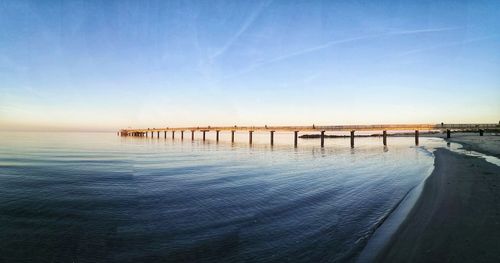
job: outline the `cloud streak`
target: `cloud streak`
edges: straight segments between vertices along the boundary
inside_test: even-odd
[[[245,69],[235,74],[225,77],[225,79],[236,77],[250,72],[264,66],[299,56],[315,52],[329,48],[336,45],[350,43],[365,40],[378,38],[387,36],[410,35],[416,34],[431,33],[451,31],[460,29],[456,27],[446,27],[444,28],[437,28],[421,29],[400,31],[396,31],[385,33],[377,34],[373,34],[338,40],[327,42],[323,44],[307,48],[300,50],[287,54],[270,59],[262,62],[256,63]]]
[[[429,47],[417,49],[409,50],[398,54],[395,56],[400,57],[415,54],[428,51],[444,48],[462,45],[479,42],[492,39],[499,37],[499,35],[492,35],[490,36],[482,37],[478,38],[468,39],[462,41],[458,41],[446,43]]]
[[[239,29],[224,45],[223,47],[216,52],[210,57],[211,60],[215,60],[218,57],[225,53],[234,43],[255,21],[257,17],[261,14],[263,10],[269,6],[272,2],[272,0],[264,2],[264,3],[259,5],[255,11],[251,13],[251,15],[246,19],[244,23]]]

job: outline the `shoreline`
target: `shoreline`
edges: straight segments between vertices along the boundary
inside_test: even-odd
[[[455,261],[459,259],[463,261],[500,261],[500,168],[480,158],[468,156],[439,147],[434,153],[435,157],[434,169],[429,177],[423,183],[423,190],[405,218],[379,251],[374,252],[376,262],[424,262]],[[497,141],[488,145],[494,150],[499,150]],[[476,145],[473,149],[478,150],[483,148]],[[453,142],[462,143],[458,137]]]
[[[383,220],[382,224],[379,225],[369,239],[365,246],[355,259],[355,262],[372,262],[384,247],[388,244],[391,237],[395,234],[402,223],[408,216],[410,212],[422,194],[423,188],[425,181],[430,175],[434,169],[431,169],[427,177],[420,183],[408,191],[408,192]]]
[[[479,152],[488,155],[494,156],[500,159],[500,136],[496,135],[474,136],[468,136],[463,134],[459,134],[461,135],[453,136],[446,141],[452,142],[461,144],[463,149],[466,150]]]

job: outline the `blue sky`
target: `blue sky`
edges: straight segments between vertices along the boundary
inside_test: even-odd
[[[500,115],[500,1],[140,1],[40,1],[0,0],[0,129],[15,129],[114,130],[124,127],[145,127],[207,125],[279,125],[403,123],[432,123],[499,122]]]

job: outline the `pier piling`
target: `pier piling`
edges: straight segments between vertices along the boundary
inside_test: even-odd
[[[252,137],[253,131],[249,131],[249,143],[251,146],[252,142]]]
[[[164,131],[164,137],[166,140],[167,136],[167,131]]]
[[[387,131],[385,130],[383,130],[383,145],[386,146],[387,146]]]
[[[219,132],[221,131],[217,130],[216,131],[216,142],[219,142]]]
[[[355,131],[353,130],[351,130],[350,133],[350,142],[351,148],[354,148],[354,135]]]
[[[482,136],[483,136],[484,130],[483,129],[479,129],[479,135]]]
[[[185,139],[184,138],[184,131],[181,131],[181,140]]]
[[[205,134],[206,136],[206,131],[204,130],[202,132],[203,136],[203,140],[204,142],[206,138]]]
[[[272,147],[274,144],[274,132],[276,131],[270,131],[270,143]]]
[[[321,141],[321,146],[323,149],[324,145],[325,131],[321,131],[321,137],[320,135]]]
[[[446,134],[447,138],[449,138],[451,137],[451,133],[450,129],[447,129],[446,132],[447,136]]]
[[[419,145],[419,131],[417,130],[415,130],[415,145]]]
[[[172,139],[175,139],[175,131],[172,131]]]
[[[235,132],[233,129],[231,132],[231,142],[234,143],[234,139],[235,137],[234,134],[235,136]]]
[[[193,142],[194,140],[194,132],[196,131],[192,130],[191,131],[191,138]]]

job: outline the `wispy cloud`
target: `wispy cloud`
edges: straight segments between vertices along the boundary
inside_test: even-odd
[[[399,35],[412,34],[429,33],[440,32],[457,30],[461,28],[459,27],[445,27],[441,28],[435,28],[421,29],[411,30],[395,31],[383,34],[381,35]]]
[[[325,49],[338,44],[347,43],[361,40],[371,38],[374,36],[364,36],[362,37],[358,37],[339,40],[328,42],[324,44],[304,49],[277,57],[264,61],[259,62],[252,64],[244,70],[240,71],[235,74],[225,77],[226,79],[236,77],[248,73],[264,66],[285,60],[290,58]]]
[[[226,52],[234,43],[255,21],[265,8],[267,8],[272,2],[272,0],[271,0],[261,3],[247,18],[243,24],[234,35],[232,35],[226,43],[217,51],[210,57],[211,60],[215,60],[218,57]]]
[[[479,42],[497,38],[500,36],[498,35],[492,35],[490,36],[481,37],[477,38],[467,39],[459,41],[450,42],[432,46],[423,48],[409,50],[396,54],[397,57],[400,57],[419,53],[450,47],[464,45]]]
[[[447,31],[451,31],[459,29],[458,27],[447,27],[443,28],[433,28],[421,29],[409,30],[386,32],[387,33],[372,34],[350,38],[343,39],[339,40],[334,40],[326,43],[311,47],[303,49],[287,54],[280,56],[264,61],[255,63],[251,65],[245,69],[232,75],[225,77],[226,79],[236,77],[248,73],[257,69],[264,66],[275,63],[295,57],[315,52],[329,48],[336,45],[343,44],[365,40],[378,38],[386,36],[390,36],[407,35],[429,33],[443,32]]]

